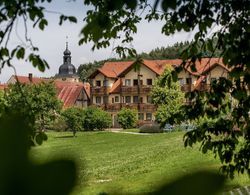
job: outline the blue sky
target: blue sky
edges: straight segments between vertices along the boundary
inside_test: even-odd
[[[68,36],[69,48],[71,50],[72,58],[72,62],[77,68],[81,63],[92,62],[98,60],[106,59],[110,57],[119,57],[112,51],[112,47],[93,51],[91,49],[92,43],[85,44],[80,46],[78,45],[79,37],[79,33],[84,24],[83,19],[86,15],[86,11],[89,7],[84,6],[82,0],[71,1],[67,0],[56,0],[51,3],[45,5],[46,9],[52,11],[61,12],[67,15],[75,15],[78,19],[78,24],[72,24],[67,22],[60,26],[58,25],[59,19],[59,15],[50,13],[46,14],[48,21],[48,26],[43,32],[37,29],[29,28],[29,33],[35,45],[39,47],[39,53],[49,64],[51,68],[42,73],[32,67],[32,66],[29,62],[23,61],[15,61],[14,64],[18,75],[27,75],[32,72],[34,76],[45,77],[54,76],[58,71],[59,66],[62,64],[63,56],[63,52],[65,49],[66,36]],[[136,49],[138,53],[147,52],[155,48],[174,44],[174,43],[182,41],[191,40],[193,33],[176,33],[175,35],[167,37],[167,36],[161,34],[161,28],[164,23],[156,22],[147,23],[146,21],[142,21],[138,26],[138,31],[134,38],[133,46]],[[17,33],[13,32],[10,42],[10,46],[21,42],[20,41],[17,34],[21,37],[23,36],[24,27],[20,20],[16,28]],[[7,81],[14,72],[11,68],[5,67],[0,74],[0,82],[2,83]]]

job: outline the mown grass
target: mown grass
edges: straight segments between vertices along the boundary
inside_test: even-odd
[[[53,159],[62,158],[72,158],[76,160],[78,167],[78,182],[72,194],[97,194],[103,192],[118,191],[118,192],[139,194],[138,193],[151,191],[163,182],[167,182],[172,180],[179,176],[201,169],[205,169],[218,170],[220,164],[218,160],[214,159],[212,154],[204,155],[200,153],[197,146],[193,148],[184,148],[182,139],[183,137],[183,132],[177,132],[161,134],[143,135],[136,135],[120,133],[104,132],[84,132],[78,133],[76,138],[72,137],[72,133],[64,132],[59,133],[55,132],[48,132],[49,140],[42,145],[32,149],[31,156],[34,160],[41,163]],[[234,187],[248,184],[248,176],[239,176],[235,180],[227,182],[226,190]]]

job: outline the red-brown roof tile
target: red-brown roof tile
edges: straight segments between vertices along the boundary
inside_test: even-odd
[[[182,62],[182,60],[180,59],[175,59],[171,60],[143,60],[143,64],[153,71],[159,75],[163,73],[164,70],[168,67],[179,66]]]
[[[90,97],[90,85],[87,83],[84,84],[80,82],[71,82],[55,80],[54,82],[57,90],[58,98],[63,102],[63,106],[64,108],[73,106],[78,98],[82,91],[85,91],[89,99]]]
[[[206,76],[200,76],[196,81],[194,85],[193,91],[194,90],[198,89],[203,80],[206,79]]]
[[[3,90],[7,88],[7,84],[0,84],[0,90]]]
[[[119,78],[113,85],[111,89],[110,88],[110,93],[119,93],[120,91],[121,86],[122,84],[122,80]]]
[[[118,75],[134,63],[134,61],[120,61],[118,62],[105,62],[103,66],[95,71],[93,74],[91,74],[89,78],[91,78],[95,77],[98,73],[102,73],[105,76],[111,78],[117,78]]]
[[[197,70],[196,72],[192,72],[191,68],[190,67],[188,62],[187,65],[185,68],[187,71],[194,75],[201,75],[206,73],[211,70],[217,66],[219,66],[223,68],[228,71],[229,71],[229,70],[224,63],[223,64],[222,58],[202,58],[201,61],[197,60],[195,64],[196,66],[196,70]]]
[[[13,75],[12,77],[15,77],[16,79],[17,80],[21,83],[25,84],[29,84],[31,83],[35,84],[43,82],[49,80],[47,79],[35,77],[32,77],[31,81],[29,78],[30,77],[24,76],[17,76]]]
[[[80,82],[73,82],[57,80],[40,78],[34,77],[32,79],[32,83],[29,78],[30,77],[24,76],[14,76],[15,80],[17,80],[21,83],[26,84],[37,84],[42,82],[46,82],[53,81],[55,85],[55,87],[57,91],[57,97],[63,102],[63,106],[64,108],[72,106],[74,106],[75,103],[82,91],[85,91],[89,99],[90,97],[90,87],[89,83],[86,83],[84,84]]]
[[[84,83],[84,88],[86,93],[88,97],[89,98],[90,98],[90,94],[91,96],[90,91],[90,84],[88,83]]]

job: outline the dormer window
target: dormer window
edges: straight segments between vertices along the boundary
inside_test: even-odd
[[[192,83],[192,78],[186,78],[186,83],[187,85],[191,85]]]
[[[152,79],[147,79],[147,85],[152,85]]]
[[[100,80],[96,80],[96,86],[99,87],[101,86],[101,81]]]
[[[106,78],[104,81],[103,79],[103,86],[108,87],[109,82],[108,81]]]
[[[129,79],[125,79],[125,86],[131,86],[131,80]]]

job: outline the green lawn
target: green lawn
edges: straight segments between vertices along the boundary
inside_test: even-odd
[[[90,132],[78,133],[76,138],[73,138],[71,133],[65,132],[62,133],[48,132],[49,140],[42,145],[34,148],[31,152],[31,156],[35,161],[42,162],[62,157],[69,158],[74,158],[78,164],[78,183],[72,194],[97,194],[101,192],[118,191],[122,191],[125,193],[136,193],[150,191],[163,181],[169,181],[181,175],[186,174],[198,169],[218,169],[219,165],[218,160],[214,159],[212,155],[203,155],[198,150],[198,146],[194,148],[184,148],[182,139],[183,137],[183,132],[177,132],[160,134],[144,135],[137,135],[120,133],[104,132]],[[226,189],[230,189],[236,186],[243,185],[247,185],[248,181],[248,176],[241,176],[227,183]]]

